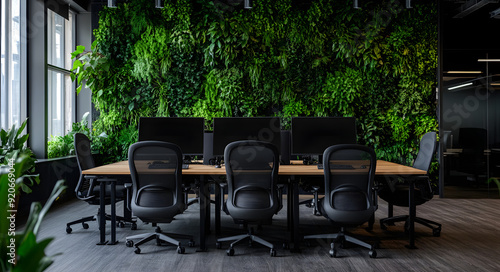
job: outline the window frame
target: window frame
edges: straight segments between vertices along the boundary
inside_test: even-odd
[[[70,70],[73,62],[70,54],[76,45],[76,13],[71,10],[69,12],[68,19],[66,19],[47,7],[46,26],[47,24],[46,53],[46,90],[47,97],[46,101],[47,121],[47,130],[46,135],[47,141],[50,141],[52,136],[62,136],[67,134],[71,129],[72,124],[76,119],[76,84],[69,78],[71,73]],[[50,29],[53,25],[52,21],[55,16],[61,17],[64,21],[64,36],[60,45],[64,47],[61,51],[64,57],[62,60],[62,66],[54,65],[50,57],[52,52],[51,41],[52,37],[50,35],[57,32]],[[61,112],[61,121],[62,131],[55,131],[51,112],[53,109],[52,100],[54,93],[61,91],[51,88],[52,76],[55,73],[63,76],[62,83],[62,90],[60,94],[63,105],[59,105]],[[69,106],[70,113],[66,114]],[[69,34],[70,43],[67,38]],[[68,78],[70,83],[68,85]],[[68,93],[70,96],[68,99]]]
[[[0,9],[0,18],[1,28],[8,31],[1,31],[2,39],[5,44],[0,45],[5,51],[5,69],[2,68],[2,74],[6,75],[4,79],[1,79],[1,85],[7,86],[4,90],[0,89],[1,94],[0,99],[3,98],[11,99],[12,93],[17,91],[19,95],[19,101],[15,101],[19,108],[17,114],[17,118],[12,117],[15,115],[12,110],[11,102],[7,102],[7,106],[1,107],[4,102],[0,103],[0,127],[4,129],[9,129],[14,124],[18,126],[27,118],[27,12],[26,8],[27,4],[27,0],[18,0],[18,2],[8,1],[2,1]],[[19,36],[17,37],[19,44],[18,61],[19,85],[14,91],[12,81],[12,74],[17,73],[11,69],[13,65],[13,48],[12,44],[14,39],[12,35],[12,31],[13,20],[11,20],[13,11],[13,5],[19,5]]]

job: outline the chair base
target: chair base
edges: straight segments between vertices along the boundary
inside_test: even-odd
[[[234,254],[234,246],[239,243],[243,241],[248,239],[250,244],[253,242],[256,242],[260,244],[269,248],[270,248],[270,254],[273,258],[274,257],[276,256],[276,252],[275,248],[273,244],[253,234],[253,228],[249,227],[248,229],[248,233],[246,234],[222,238],[217,239],[216,246],[217,250],[221,248],[221,242],[232,241],[233,241],[230,245],[227,251],[226,251],[228,256],[233,256]]]
[[[341,227],[340,233],[330,234],[321,234],[304,236],[304,239],[335,239],[331,244],[331,248],[329,252],[331,257],[337,257],[338,251],[338,247],[343,248],[346,241],[366,248],[370,250],[369,253],[370,258],[374,258],[378,255],[375,249],[375,245],[371,245],[358,239],[351,236],[345,234],[345,228]]]
[[[67,223],[66,231],[69,235],[72,231],[71,225],[73,225],[81,223],[84,229],[88,229],[90,227],[89,226],[86,222],[99,220],[99,210],[96,215],[84,217],[80,219]],[[130,215],[125,214],[125,216],[116,216],[116,222],[118,227],[124,227],[126,223],[130,223],[131,225],[131,230],[136,230],[137,228],[137,223],[136,225],[137,220]],[[111,221],[111,216],[105,213],[105,217],[107,221]]]
[[[407,215],[400,215],[402,216],[397,216],[381,219],[380,220],[380,224],[382,229],[386,230],[388,225],[394,225],[395,222],[400,222],[404,221],[405,223],[405,232],[409,232],[409,216]],[[436,222],[426,219],[418,217],[415,217],[415,223],[418,223],[431,229],[432,229],[433,235],[433,236],[438,237],[440,236],[441,231],[441,227],[442,225]]]
[[[160,246],[162,241],[163,242],[178,246],[177,247],[177,253],[181,254],[185,253],[185,248],[181,246],[181,242],[169,236],[175,236],[186,239],[190,239],[188,245],[192,248],[195,244],[192,236],[188,235],[177,234],[169,233],[162,233],[161,229],[157,226],[154,233],[147,233],[130,236],[126,237],[126,246],[129,247],[135,246],[135,253],[138,254],[141,252],[139,246],[143,244],[152,240],[156,240],[157,245]],[[133,239],[142,239],[134,244]]]
[[[319,216],[322,215],[320,211],[318,209],[318,192],[320,188],[321,187],[315,186],[313,186],[310,191],[313,195],[314,197],[311,199],[306,200],[299,202],[299,205],[306,205],[306,207],[313,208],[313,215]]]

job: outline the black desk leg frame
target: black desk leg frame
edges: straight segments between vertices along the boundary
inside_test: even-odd
[[[299,228],[299,223],[300,225],[299,218],[299,187],[298,183],[295,179],[295,176],[291,176],[289,180],[288,193],[287,199],[289,203],[287,205],[292,214],[288,213],[289,218],[287,222],[292,224],[289,226],[291,235],[291,240],[293,243],[293,247],[291,248],[291,252],[300,253],[300,246],[301,238]]]
[[[409,245],[406,245],[407,248],[412,249],[418,249],[415,245],[415,230],[414,225],[416,214],[416,208],[414,196],[415,178],[409,178],[409,196],[408,194],[409,200]]]
[[[200,212],[200,237],[199,246],[198,252],[203,252],[207,250],[206,245],[206,236],[210,229],[210,203],[209,198],[210,194],[208,188],[208,184],[206,184],[206,177],[201,175],[200,180],[199,198]]]
[[[105,198],[105,184],[104,182],[100,182],[100,200],[99,219],[99,223],[100,239],[99,243],[96,244],[99,245],[105,245],[109,242],[105,240],[105,226],[106,222],[105,213],[105,201],[103,201]]]
[[[116,239],[116,180],[107,178],[101,178],[96,180],[100,183],[100,198],[99,221],[100,241],[96,245],[114,245],[118,243]],[[111,240],[108,242],[105,237],[106,227],[106,223],[105,202],[106,188],[106,183],[110,183],[111,189],[110,195],[111,199]]]

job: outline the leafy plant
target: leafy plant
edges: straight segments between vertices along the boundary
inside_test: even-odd
[[[410,164],[418,150],[418,140],[425,132],[437,129],[435,96],[437,57],[437,7],[435,3],[415,4],[413,9],[406,9],[397,0],[369,1],[363,5],[363,10],[355,10],[347,0],[316,0],[309,3],[300,3],[290,0],[262,0],[255,2],[251,11],[223,2],[190,0],[166,1],[164,9],[155,9],[150,0],[130,0],[114,9],[104,8],[100,14],[99,28],[94,31],[96,39],[88,53],[80,46],[73,56],[79,59],[72,70],[79,86],[86,81],[92,92],[92,100],[101,116],[93,123],[94,148],[105,155],[105,163],[124,158],[125,147],[136,138],[132,133],[140,116],[199,116],[207,118],[206,128],[210,130],[213,117],[230,116],[281,116],[283,129],[289,129],[291,116],[356,116],[359,142],[374,147],[380,159]],[[109,138],[95,138],[105,132]]]
[[[48,143],[48,158],[54,158],[66,156],[70,155],[74,155],[74,134],[78,133],[82,133],[86,135],[90,138],[92,138],[92,135],[88,126],[88,118],[89,112],[84,113],[80,122],[76,122],[72,124],[72,130],[63,136],[52,136],[50,141]]]
[[[43,271],[53,263],[52,256],[46,256],[44,250],[54,238],[47,238],[37,242],[36,238],[43,218],[52,204],[65,189],[63,179],[57,182],[49,198],[43,207],[39,202],[32,203],[29,216],[24,228],[21,232],[12,227],[11,218],[12,214],[8,211],[12,209],[10,200],[13,197],[9,190],[10,179],[14,179],[16,185],[20,186],[22,183],[22,169],[24,169],[26,164],[30,164],[30,157],[25,154],[17,157],[13,164],[14,172],[9,172],[7,168],[0,169],[1,173],[0,178],[0,245],[0,266],[3,271],[21,272],[28,271]],[[18,190],[15,191],[17,196]]]
[[[25,162],[19,170],[18,176],[15,177],[20,179],[20,187],[24,192],[29,193],[33,190],[29,187],[37,183],[38,185],[40,181],[38,175],[33,174],[35,171],[35,163],[36,159],[31,149],[26,146],[26,143],[29,137],[29,134],[22,135],[22,133],[26,127],[27,123],[27,118],[18,128],[14,125],[7,131],[3,129],[0,132],[0,166],[4,166],[8,164],[9,161],[16,161],[20,158],[25,158]]]

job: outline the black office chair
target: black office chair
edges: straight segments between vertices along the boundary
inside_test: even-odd
[[[399,206],[408,207],[409,203],[408,195],[409,185],[402,179],[392,176],[388,176],[384,178],[377,178],[379,189],[378,193],[381,198],[388,202],[388,218],[384,218],[380,220],[381,229],[386,229],[388,225],[392,225],[396,222],[405,221],[405,232],[409,232],[409,215],[393,216],[393,205]],[[436,136],[436,132],[428,132],[421,137],[419,151],[412,167],[428,172],[435,153],[437,143]],[[433,198],[434,194],[428,176],[417,177],[423,180],[415,182],[414,199],[416,205],[421,205]],[[441,228],[441,224],[424,218],[416,217],[415,222],[431,228],[435,237],[440,236]]]
[[[171,238],[172,234],[162,233],[158,223],[169,223],[173,220],[175,215],[181,214],[186,208],[184,197],[182,182],[182,153],[179,147],[172,143],[157,141],[143,141],[131,145],[129,149],[128,158],[132,181],[132,196],[131,205],[132,213],[144,222],[153,224],[156,228],[155,233],[150,233],[142,234],[126,237],[126,246],[130,247],[134,246],[133,239],[142,239],[135,244],[135,253],[139,254],[141,251],[139,246],[151,240],[156,239],[157,245],[161,245],[162,241],[170,244],[177,245],[177,251],[180,255],[185,252],[185,249],[178,240]],[[183,238],[190,239],[189,246],[194,246],[193,236],[176,234],[175,235]]]
[[[100,205],[100,192],[99,181],[104,181],[102,177],[92,176],[86,178],[81,174],[83,170],[85,170],[96,167],[93,157],[91,153],[90,141],[86,135],[81,133],[76,133],[74,136],[74,140],[75,152],[80,173],[80,178],[76,187],[75,192],[78,199],[85,201],[91,205]],[[89,216],[67,223],[66,231],[69,235],[72,231],[71,225],[77,224],[81,223],[84,229],[88,229],[89,225],[85,222],[96,221],[99,217],[99,213],[104,211],[97,210],[99,212],[95,215]],[[126,202],[124,205],[124,216],[117,216],[116,218],[118,226],[123,227],[125,222],[131,223],[131,229],[136,229],[136,220],[131,217],[131,213],[129,209],[128,210]],[[116,185],[116,201],[127,200],[127,185]],[[110,193],[111,187],[110,185],[106,185],[106,195],[104,200],[107,205],[111,203]],[[110,216],[106,214],[105,216],[106,220],[111,220]]]
[[[227,145],[224,152],[225,165],[227,178],[228,198],[225,203],[224,209],[227,214],[231,216],[236,224],[242,224],[248,227],[248,233],[246,234],[217,239],[216,248],[221,249],[221,242],[232,241],[227,252],[228,256],[234,256],[234,245],[246,239],[250,239],[250,243],[255,242],[270,248],[270,256],[276,256],[276,251],[274,245],[253,234],[253,228],[248,225],[256,225],[271,224],[273,215],[277,213],[281,206],[277,183],[278,179],[279,155],[277,148],[272,144],[267,142],[247,140],[249,141],[239,141],[233,142]]]
[[[355,227],[369,221],[373,216],[378,207],[376,191],[374,188],[374,179],[376,164],[376,157],[373,149],[365,146],[353,144],[342,144],[329,147],[324,151],[323,159],[325,190],[325,197],[318,201],[318,207],[322,215],[335,225],[340,227],[340,232],[332,234],[320,234],[304,236],[304,239],[318,239],[322,238],[333,239],[329,253],[331,257],[336,257],[338,252],[338,248],[343,246],[345,241],[353,243],[364,247],[370,249],[369,256],[374,259],[377,255],[375,245],[371,245],[346,234],[345,227]]]

